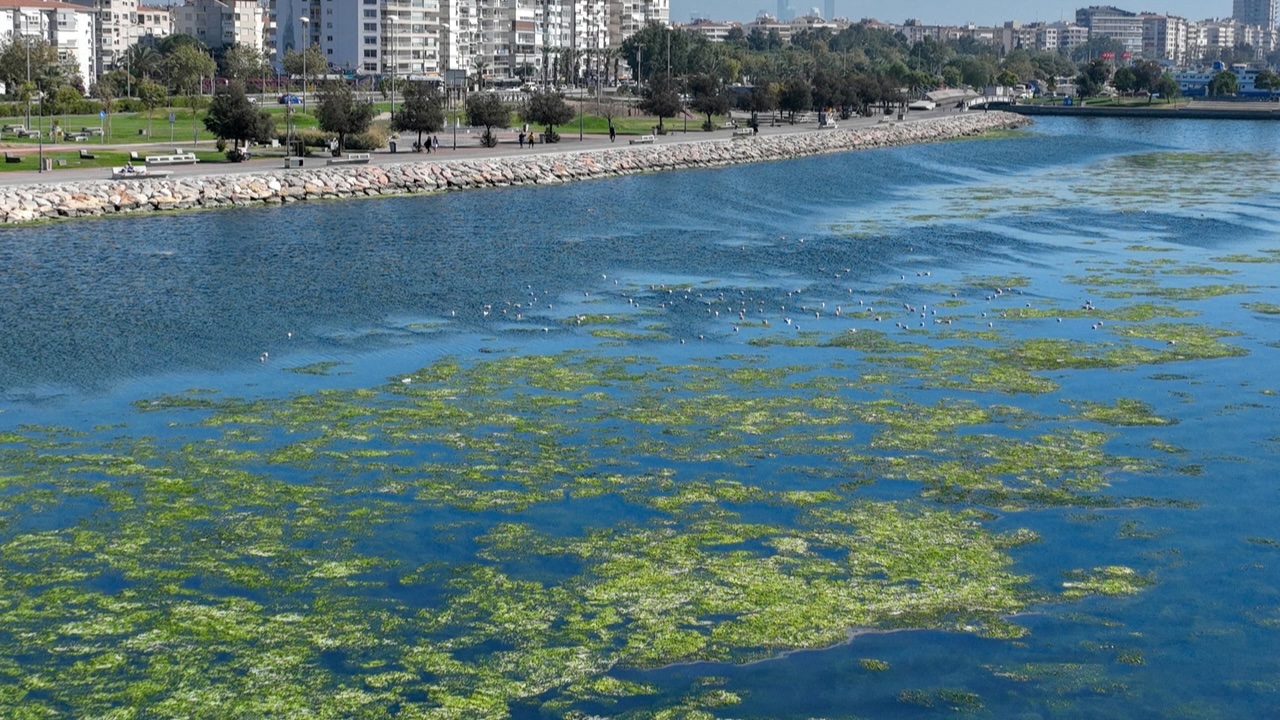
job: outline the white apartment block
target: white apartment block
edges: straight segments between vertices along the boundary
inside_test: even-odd
[[[72,4],[88,8],[95,13],[96,50],[94,64],[93,77],[121,66],[121,60],[130,47],[146,39],[154,41],[172,34],[173,28],[170,9],[140,5],[136,0],[72,0]]]
[[[1108,6],[1093,6],[1077,10],[1077,24],[1088,27],[1092,37],[1100,36],[1112,38],[1120,43],[1131,58],[1138,58],[1143,52],[1143,19],[1135,13]]]
[[[0,37],[42,39],[56,49],[60,61],[72,64],[87,86],[95,78],[96,56],[96,23],[93,14],[82,6],[49,0],[0,0]]]
[[[175,32],[197,38],[211,49],[218,50],[237,44],[250,47],[262,52],[265,33],[265,18],[256,0],[189,0],[186,4],[172,8]]]
[[[1143,47],[1142,56],[1147,59],[1166,62],[1179,66],[1185,65],[1188,58],[1188,44],[1190,25],[1186,19],[1174,16],[1144,15],[1143,20]]]
[[[441,10],[439,0],[383,0],[383,22],[380,42],[381,64],[374,72],[403,78],[438,81],[443,79],[441,27]],[[372,65],[370,48],[367,42],[361,48],[361,69],[368,73]],[[362,17],[362,27],[368,29],[370,25],[368,18]],[[362,42],[367,41],[366,33],[361,33]]]
[[[443,70],[454,77],[470,75],[470,71],[473,67],[473,57],[480,38],[480,24],[477,0],[440,0],[440,21],[441,65]],[[454,87],[463,84],[450,79],[450,86]]]
[[[609,30],[609,47],[618,48],[625,39],[638,32],[651,22],[670,26],[670,13],[669,0],[609,0],[608,16]]]
[[[1277,15],[1277,0],[1234,0],[1232,18],[1244,25],[1250,25],[1265,28],[1274,28],[1280,20]]]
[[[1039,50],[1052,52],[1061,51],[1069,51],[1089,41],[1089,28],[1072,23],[1059,22],[1041,26],[1037,29],[1036,46]]]

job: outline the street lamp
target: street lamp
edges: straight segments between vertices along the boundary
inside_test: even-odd
[[[303,27],[304,47],[302,54],[303,85],[302,94],[302,105],[303,113],[306,114],[307,73],[306,66],[306,61],[310,46],[310,40],[308,27],[309,25],[309,18],[305,16],[299,17]]]

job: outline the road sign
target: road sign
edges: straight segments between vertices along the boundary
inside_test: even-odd
[[[99,115],[100,119],[101,119],[105,118],[106,114],[105,110],[100,110]]]
[[[171,112],[168,116],[168,121],[171,125],[176,123],[176,113]]]

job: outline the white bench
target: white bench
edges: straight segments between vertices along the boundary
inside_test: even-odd
[[[173,171],[153,171],[149,170],[145,167],[133,167],[123,166],[123,167],[112,167],[112,179],[140,179],[150,177],[163,177],[171,175]]]
[[[724,122],[720,125],[720,129],[738,129],[738,124],[733,121],[727,121],[729,122]]]
[[[144,160],[147,165],[197,164],[198,160],[194,153],[181,153],[183,154],[161,155],[147,155]]]
[[[343,158],[335,158],[327,161],[327,165],[360,164],[368,164],[371,160],[371,153],[349,153]]]
[[[629,140],[629,144],[633,145],[640,144],[653,144],[657,138],[653,135],[649,134],[650,135],[643,135]]]
[[[827,122],[825,123],[820,123],[818,127],[820,129],[832,129],[830,130],[838,129],[838,125],[833,122]]]

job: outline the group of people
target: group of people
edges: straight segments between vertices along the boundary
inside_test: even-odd
[[[438,150],[440,146],[440,143],[438,137],[433,135],[421,141],[415,140],[412,147],[415,152],[420,152],[424,150],[428,153]]]
[[[521,148],[523,148],[527,142],[529,147],[532,148],[535,142],[534,137],[534,133],[523,130],[518,134],[518,140]]]

